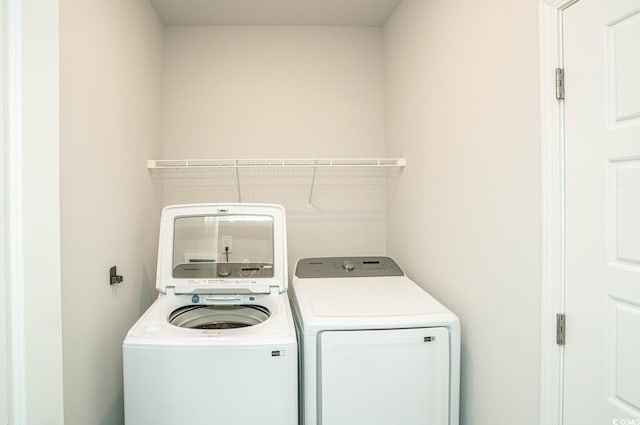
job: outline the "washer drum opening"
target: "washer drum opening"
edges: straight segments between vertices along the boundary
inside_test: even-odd
[[[233,329],[253,326],[263,322],[270,317],[270,312],[266,307],[257,305],[188,305],[180,308],[171,313],[168,320],[172,325],[184,328],[197,329]]]

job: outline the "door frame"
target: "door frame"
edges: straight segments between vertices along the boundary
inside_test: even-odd
[[[23,248],[22,176],[23,172],[21,151],[22,147],[22,76],[23,72],[22,59],[22,8],[19,0],[2,0],[2,46],[3,54],[1,59],[2,73],[1,106],[2,136],[2,190],[3,210],[1,214],[2,234],[2,291],[1,306],[4,314],[0,321],[3,326],[2,354],[6,360],[1,367],[6,379],[4,383],[1,403],[6,407],[4,420],[8,423],[24,424],[27,409],[26,392],[26,366],[24,361],[26,354],[26,335],[24,327],[24,303]]]
[[[60,255],[59,122],[59,60],[58,35],[59,31],[58,0],[0,0],[0,38],[3,53],[0,57],[0,161],[0,197],[3,201],[0,214],[0,256],[0,302],[1,314],[0,350],[3,360],[0,370],[7,377],[0,391],[0,406],[6,407],[2,422],[17,425],[33,423],[63,424],[62,348]]]
[[[555,68],[563,68],[563,11],[580,0],[540,0],[539,10],[540,75],[541,133],[542,163],[542,239],[541,324],[540,381],[540,397],[539,420],[540,425],[563,425],[564,385],[564,347],[556,343],[556,314],[565,312],[565,190],[564,149],[565,145],[564,130],[564,101],[555,98],[556,85]]]
[[[2,20],[0,39],[2,44],[1,67],[0,109],[1,149],[0,156],[2,210],[0,214],[0,240],[2,244],[0,251],[2,255],[0,262],[3,284],[1,289],[0,304],[2,315],[0,322],[2,327],[0,349],[4,360],[0,366],[0,372],[3,379],[0,403],[4,410],[2,420],[8,423],[17,423],[26,411],[26,395],[23,390],[26,382],[26,372],[24,363],[19,360],[24,359],[25,333],[21,325],[24,321],[23,311],[18,300],[22,292],[23,285],[19,271],[22,262],[20,230],[22,226],[20,210],[22,186],[20,177],[22,173],[21,160],[18,156],[20,151],[21,107],[21,85],[22,65],[21,61],[22,49],[20,40],[21,26],[21,7],[13,0],[1,0],[0,16]]]
[[[8,22],[6,18],[6,0],[0,0],[0,7],[0,199],[2,207],[0,211],[0,330],[0,359],[4,359],[0,363],[0,424],[9,423],[9,354],[10,350],[8,336],[8,294],[6,266],[6,231],[5,210],[7,203],[6,168],[5,163],[6,133],[7,95],[6,73],[7,30]]]

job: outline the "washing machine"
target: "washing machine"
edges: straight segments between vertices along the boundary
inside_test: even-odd
[[[292,304],[300,341],[301,372],[301,425],[459,425],[460,324],[457,316],[407,277],[397,264],[389,257],[348,257],[344,258],[309,258],[298,261],[292,283]]]
[[[171,206],[164,208],[161,219],[156,286],[160,295],[129,331],[123,345],[125,425],[213,425],[298,425],[298,365],[296,332],[287,295],[287,266],[285,214],[281,206],[272,205],[225,204]]]

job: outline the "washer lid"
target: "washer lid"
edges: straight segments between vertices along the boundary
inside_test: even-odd
[[[294,297],[293,307],[299,317],[303,333],[307,335],[315,335],[326,330],[349,329],[387,329],[443,326],[455,331],[460,328],[458,317],[422,288],[406,276],[394,261],[387,257],[329,257],[303,259],[298,262],[292,285]]]
[[[160,230],[156,286],[159,291],[165,293],[171,289],[176,293],[219,293],[230,294],[253,293],[269,293],[275,287],[280,293],[287,290],[286,233],[284,209],[278,205],[254,204],[201,204],[168,206],[163,209]]]
[[[445,307],[412,281],[403,275],[396,277],[308,279],[299,280],[296,285],[296,295],[300,297],[306,297],[311,310],[311,314],[317,317],[342,318],[347,319],[357,317],[399,317],[424,316],[442,313],[447,311]]]
[[[425,291],[405,276],[378,277],[372,278],[361,277],[351,278],[313,278],[301,279],[296,276],[293,281],[294,308],[299,316],[303,335],[315,335],[326,330],[363,329],[388,329],[444,326],[453,330],[460,329],[459,321],[454,314]]]

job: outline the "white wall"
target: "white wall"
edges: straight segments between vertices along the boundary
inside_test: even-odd
[[[164,137],[163,154],[165,158],[268,158],[383,157],[385,153],[384,71],[381,28],[364,27],[222,26],[218,27],[167,27],[165,40],[164,119]],[[314,191],[316,210],[307,208],[311,170],[284,172],[243,171],[242,202],[273,202],[283,204],[287,210],[290,268],[298,257],[317,255],[380,254],[385,252],[385,195],[384,180],[363,178],[362,173],[338,173],[331,179],[321,176]],[[196,183],[208,186],[186,187],[184,179],[165,180],[163,198],[165,204],[202,201],[234,202],[238,200],[233,174],[214,173]]]
[[[60,11],[61,65],[61,195],[65,425],[123,424],[121,344],[127,331],[155,297],[154,285],[160,206],[158,195],[146,169],[146,160],[161,155],[161,112],[162,26],[147,0],[61,0]],[[109,268],[117,264],[119,274],[124,275],[124,283],[115,289],[109,286]]]
[[[538,80],[537,7],[536,1],[454,2],[443,0],[405,0],[384,27],[386,53],[387,147],[389,156],[408,156],[408,165],[388,201],[388,254],[396,258],[408,274],[456,312],[461,317],[463,333],[461,423],[465,425],[516,424],[537,424],[538,411],[540,272],[540,169]]]

